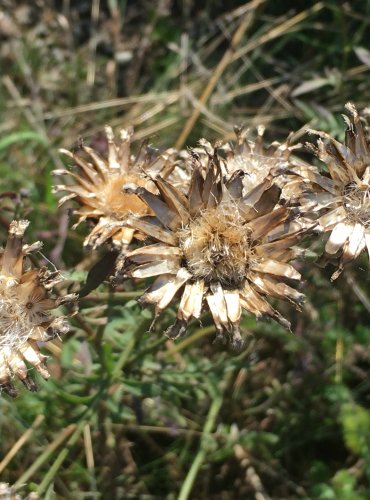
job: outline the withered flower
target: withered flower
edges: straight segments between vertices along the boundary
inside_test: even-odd
[[[14,488],[7,483],[1,482],[0,483],[0,500],[22,500],[22,497],[16,493],[15,488]]]
[[[351,116],[344,116],[347,127],[344,144],[340,143],[325,132],[311,131],[320,136],[316,147],[311,144],[307,145],[326,165],[329,176],[321,175],[314,167],[302,169],[300,173],[305,180],[307,186],[301,201],[304,210],[318,213],[318,229],[324,232],[331,232],[325,247],[325,258],[339,259],[339,266],[332,276],[332,281],[338,277],[346,264],[357,258],[366,247],[370,256],[370,142],[367,129],[353,104],[349,103],[345,106]]]
[[[40,250],[42,245],[39,241],[31,245],[23,245],[23,237],[29,221],[20,220],[11,222],[6,247],[0,252],[0,389],[12,396],[16,396],[16,391],[11,380],[13,375],[19,378],[29,390],[33,391],[37,388],[29,373],[26,362],[32,366],[47,380],[50,376],[45,363],[47,357],[41,354],[38,342],[45,342],[67,332],[69,327],[64,317],[52,317],[50,310],[73,297],[71,296],[55,299],[50,296],[50,289],[61,280],[59,273],[55,272],[49,272],[46,268],[36,269],[31,267],[27,256],[33,252]]]
[[[211,312],[217,329],[217,337],[224,342],[228,341],[237,349],[242,343],[239,327],[242,309],[254,314],[257,318],[272,317],[288,329],[291,325],[265,300],[265,296],[287,299],[296,304],[300,304],[304,296],[287,284],[286,280],[300,280],[300,274],[287,262],[295,256],[295,251],[292,247],[299,239],[303,231],[296,222],[292,211],[285,207],[276,207],[280,192],[271,174],[247,194],[243,196],[242,171],[237,171],[229,178],[223,178],[217,151],[211,151],[208,146],[207,151],[209,155],[207,168],[194,156],[189,192],[185,195],[159,176],[154,181],[160,194],[154,195],[143,187],[137,187],[134,191],[151,209],[156,215],[152,218],[130,217],[127,223],[158,242],[136,249],[127,254],[124,269],[130,276],[137,278],[158,277],[141,298],[140,303],[155,304],[156,317],[169,305],[178,291],[181,296],[176,323],[165,332],[172,339],[184,333],[191,318],[199,318],[206,302]]]
[[[133,128],[124,129],[120,130],[120,141],[118,145],[114,142],[114,136],[111,127],[106,126],[105,131],[108,144],[108,154],[105,160],[92,148],[82,145],[82,152],[75,153],[62,149],[61,152],[73,159],[78,168],[77,172],[66,170],[57,170],[53,172],[57,175],[64,175],[74,180],[70,185],[58,185],[54,186],[54,192],[65,191],[70,193],[59,200],[59,206],[71,199],[75,199],[80,206],[75,212],[80,218],[75,226],[88,219],[96,222],[95,226],[85,240],[83,245],[95,248],[111,239],[116,248],[124,252],[134,237],[135,230],[125,225],[123,221],[129,213],[141,216],[152,213],[148,207],[139,197],[132,193],[126,193],[121,189],[124,185],[133,183],[152,191],[156,188],[148,176],[154,177],[160,173],[166,178],[175,168],[174,151],[169,149],[161,154],[149,148],[142,148],[137,157],[133,156],[130,150]]]
[[[264,180],[266,176],[270,174],[275,177],[275,182],[283,189],[286,181],[281,177],[290,165],[290,159],[292,151],[300,146],[299,144],[291,145],[291,135],[282,143],[275,141],[266,148],[263,141],[265,131],[265,127],[261,125],[257,129],[257,135],[254,141],[250,139],[248,129],[244,130],[243,128],[235,127],[236,143],[230,142],[222,146],[222,150],[226,153],[226,160],[223,164],[223,168],[226,175],[233,175],[236,171],[241,171],[245,174],[243,180],[244,190],[248,192]]]

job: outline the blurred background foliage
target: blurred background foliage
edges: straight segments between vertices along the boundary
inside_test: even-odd
[[[246,316],[242,324],[248,347],[236,356],[212,345],[213,327],[209,317],[191,325],[188,336],[174,343],[160,335],[176,313],[168,311],[149,335],[152,311],[140,309],[135,300],[146,283],[103,284],[82,300],[68,337],[45,346],[53,376],[47,383],[40,380],[38,394],[22,392],[15,401],[0,396],[0,481],[11,484],[23,498],[33,492],[41,498],[173,499],[296,498],[355,500],[370,498],[370,321],[370,296],[366,258],[357,262],[332,285],[329,279],[332,269],[322,269],[313,263],[315,252],[322,247],[322,240],[313,243],[311,260],[297,263],[305,279],[301,286],[308,298],[302,314],[284,306],[294,325],[291,335],[272,322],[260,323]],[[233,125],[266,125],[269,140],[284,140],[292,129],[304,143],[304,127],[319,128],[342,139],[344,104],[351,99],[359,109],[369,105],[370,37],[370,1],[361,1],[255,0],[248,2],[208,0],[136,0],[66,0],[44,1],[0,0],[0,193],[0,238],[5,242],[7,225],[13,217],[28,217],[32,223],[27,235],[30,242],[40,238],[45,243],[44,254],[61,269],[70,282],[82,282],[101,255],[82,252],[85,227],[72,232],[68,210],[59,210],[52,192],[52,170],[63,165],[57,148],[77,149],[81,140],[104,152],[103,125],[107,123],[116,129],[133,124],[137,148],[144,140],[161,147],[195,145],[200,136],[211,140],[233,138]],[[314,161],[302,147],[301,156]],[[244,33],[235,35],[242,25]]]

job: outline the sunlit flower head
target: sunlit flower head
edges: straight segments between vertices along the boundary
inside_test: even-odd
[[[207,307],[211,311],[220,340],[238,348],[242,343],[239,325],[243,308],[258,318],[270,316],[286,327],[290,327],[289,322],[265,300],[266,296],[289,300],[300,305],[304,296],[286,283],[300,279],[300,274],[287,262],[295,256],[294,246],[304,231],[295,219],[295,212],[285,207],[276,207],[280,192],[271,174],[243,196],[243,172],[237,169],[231,177],[226,178],[222,175],[220,157],[207,145],[208,162],[207,166],[194,154],[192,176],[188,193],[184,194],[159,176],[154,181],[160,194],[155,195],[141,186],[132,191],[154,212],[155,217],[142,219],[131,216],[127,222],[135,229],[141,231],[157,243],[133,250],[126,257],[124,270],[131,276],[137,278],[157,277],[151,287],[145,292],[140,301],[144,303],[154,304],[158,315],[179,295],[180,303],[175,324],[168,329],[166,334],[173,339],[184,333],[191,318],[198,318]]]
[[[72,295],[56,299],[51,297],[50,289],[62,279],[58,272],[50,272],[45,268],[33,268],[27,256],[41,249],[41,243],[37,242],[32,245],[23,245],[23,236],[29,221],[12,221],[9,229],[9,233],[6,245],[0,255],[0,389],[12,396],[17,394],[12,380],[13,376],[17,376],[30,391],[36,390],[36,385],[31,377],[29,366],[34,367],[45,380],[50,376],[45,363],[47,358],[40,353],[38,342],[46,342],[68,331],[68,325],[64,317],[56,317],[51,314],[52,309],[72,298]]]
[[[148,176],[154,177],[159,174],[165,177],[171,174],[176,167],[173,150],[167,150],[160,154],[156,151],[148,147],[142,147],[136,157],[131,153],[131,143],[133,132],[132,128],[120,130],[120,140],[115,142],[112,128],[106,125],[105,130],[108,148],[107,158],[103,158],[93,148],[82,145],[81,150],[75,153],[63,149],[60,151],[74,160],[76,167],[76,171],[68,170],[58,170],[53,173],[61,175],[70,180],[69,184],[55,185],[54,192],[64,191],[70,193],[59,200],[59,206],[73,198],[80,206],[74,211],[79,217],[77,225],[86,220],[92,221],[95,225],[85,240],[84,245],[95,248],[110,240],[120,251],[125,251],[134,237],[138,236],[134,229],[127,227],[123,222],[129,213],[143,216],[151,213],[150,209],[139,197],[132,193],[127,193],[122,190],[123,186],[131,183],[144,187],[150,191],[155,190],[155,186]]]
[[[314,211],[319,215],[317,228],[324,232],[331,232],[325,247],[325,257],[339,260],[339,267],[332,277],[333,281],[339,276],[345,265],[358,257],[366,247],[370,256],[370,142],[365,118],[360,117],[354,105],[349,103],[345,106],[350,115],[344,117],[347,126],[344,143],[339,142],[324,132],[318,131],[311,131],[319,136],[316,146],[308,144],[309,148],[324,162],[327,169],[328,175],[322,175],[313,167],[301,170],[301,174],[306,183],[305,193],[301,200],[302,206],[307,212]]]
[[[283,144],[275,141],[267,147],[264,144],[264,139],[265,127],[261,125],[257,129],[257,136],[253,141],[250,136],[250,131],[246,129],[235,127],[236,139],[236,143],[230,142],[222,146],[222,150],[226,156],[226,160],[223,164],[223,170],[226,175],[231,175],[238,171],[242,171],[245,174],[243,178],[243,185],[246,192],[248,192],[265,179],[266,176],[270,174],[274,176],[276,183],[283,187],[283,180],[281,177],[288,168],[292,151],[300,146],[290,144],[290,135]]]

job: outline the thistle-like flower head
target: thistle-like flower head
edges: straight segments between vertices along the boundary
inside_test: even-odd
[[[12,382],[12,375],[17,376],[30,391],[36,390],[36,385],[30,376],[27,364],[33,366],[46,380],[50,376],[45,363],[46,359],[40,352],[38,342],[45,342],[67,332],[69,327],[63,317],[53,317],[49,311],[72,297],[68,296],[63,298],[55,299],[50,296],[50,289],[61,280],[59,273],[55,272],[49,272],[46,268],[36,269],[30,267],[27,256],[33,252],[40,250],[42,244],[38,241],[32,245],[23,245],[23,236],[29,221],[13,221],[10,225],[7,243],[0,255],[0,388],[13,397],[17,394]]]
[[[59,206],[71,199],[75,199],[80,206],[75,212],[79,217],[78,224],[87,219],[94,221],[96,225],[85,239],[84,245],[95,248],[111,239],[114,245],[123,252],[133,239],[135,231],[125,225],[123,221],[129,213],[142,216],[150,213],[150,209],[135,194],[122,192],[123,185],[134,184],[144,187],[150,191],[154,189],[154,184],[147,178],[148,173],[154,178],[160,172],[165,178],[175,167],[173,150],[167,150],[161,154],[149,148],[142,148],[137,157],[133,156],[130,149],[133,132],[132,128],[120,130],[120,144],[115,143],[112,129],[108,125],[105,129],[108,145],[108,156],[104,160],[93,148],[82,145],[82,153],[72,153],[62,148],[61,152],[72,158],[78,168],[78,172],[63,170],[54,171],[55,175],[64,175],[73,180],[72,184],[55,186],[54,192],[65,191],[70,193],[59,200]]]
[[[156,280],[141,298],[140,302],[155,304],[157,316],[169,305],[177,293],[181,296],[176,323],[166,332],[172,339],[184,333],[190,318],[199,318],[206,304],[211,311],[220,339],[238,348],[242,341],[239,329],[242,308],[259,318],[270,316],[289,329],[289,322],[265,300],[265,296],[287,299],[299,305],[304,296],[287,284],[286,280],[300,280],[300,275],[288,262],[294,255],[292,248],[303,232],[290,209],[276,206],[280,192],[271,174],[243,196],[243,171],[237,170],[230,178],[223,178],[219,155],[207,146],[208,162],[207,167],[194,155],[192,176],[188,193],[184,194],[159,176],[154,181],[160,194],[155,195],[141,186],[133,190],[151,209],[156,215],[151,218],[129,218],[128,223],[135,229],[143,232],[157,242],[134,250],[127,254],[124,269],[131,277],[142,278],[157,276]]]
[[[249,138],[249,131],[242,128],[235,127],[236,139],[236,143],[227,143],[222,148],[226,155],[226,160],[223,164],[223,169],[227,175],[233,175],[236,171],[241,171],[245,174],[243,180],[244,190],[248,192],[265,179],[267,175],[271,174],[276,177],[275,182],[283,185],[280,181],[279,177],[285,172],[289,165],[290,154],[300,145],[291,145],[289,136],[283,144],[276,141],[266,148],[263,141],[265,131],[265,127],[261,125],[257,129],[257,135],[254,141]]]
[[[16,494],[15,488],[14,488],[7,483],[1,482],[0,483],[0,500],[22,500],[22,498],[20,495]]]
[[[302,200],[302,207],[308,211],[316,211],[320,216],[318,220],[318,228],[325,232],[331,232],[325,247],[325,257],[339,259],[339,269],[332,275],[333,280],[337,278],[347,263],[356,259],[366,247],[370,256],[370,141],[366,125],[353,104],[349,103],[345,106],[350,115],[344,117],[347,126],[344,144],[340,143],[324,132],[312,131],[319,136],[316,147],[311,144],[307,145],[326,165],[329,176],[321,175],[314,167],[302,169],[301,174],[305,180],[307,187]]]

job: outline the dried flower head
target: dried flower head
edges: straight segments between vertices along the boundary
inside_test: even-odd
[[[16,493],[16,489],[19,489],[11,486],[8,483],[0,482],[0,500],[22,500],[22,497],[18,494]]]
[[[301,170],[301,174],[304,178],[307,186],[301,201],[303,208],[307,211],[316,211],[320,216],[318,220],[318,229],[324,232],[331,232],[325,247],[325,257],[339,259],[339,268],[332,276],[333,281],[338,277],[347,263],[356,259],[366,247],[370,256],[370,141],[366,127],[353,104],[349,103],[345,106],[351,116],[344,116],[347,127],[344,144],[340,143],[324,132],[311,131],[319,136],[316,148],[311,143],[307,145],[326,165],[329,176],[322,175],[313,167]]]
[[[53,317],[49,311],[72,297],[67,295],[63,298],[55,299],[50,296],[50,289],[61,280],[59,273],[55,272],[49,272],[46,268],[32,269],[26,256],[41,249],[41,243],[37,242],[32,245],[23,245],[23,236],[29,222],[23,221],[13,221],[10,225],[7,243],[0,255],[0,389],[12,396],[16,396],[16,391],[11,381],[12,375],[17,376],[30,391],[36,390],[36,385],[30,376],[26,363],[33,366],[46,380],[50,376],[45,363],[46,359],[40,352],[38,341],[45,342],[67,332],[69,328],[64,317]]]
[[[0,500],[22,500],[22,497],[15,492],[14,488],[9,485],[8,483],[0,482]]]
[[[132,128],[120,130],[120,144],[115,143],[112,128],[106,125],[105,131],[108,144],[108,156],[105,160],[92,148],[82,145],[82,153],[72,153],[62,148],[61,152],[73,159],[78,168],[78,173],[66,170],[58,170],[53,173],[57,175],[64,175],[73,179],[74,183],[69,185],[58,185],[54,187],[54,192],[65,191],[70,193],[59,200],[59,206],[71,199],[75,199],[81,207],[74,212],[80,216],[76,225],[88,219],[96,222],[95,226],[85,240],[84,245],[96,248],[111,239],[114,245],[123,252],[133,239],[135,231],[124,224],[124,220],[130,212],[141,216],[151,213],[147,205],[141,201],[139,197],[132,193],[127,193],[122,190],[124,185],[133,184],[144,187],[150,191],[155,189],[154,185],[147,175],[154,177],[160,173],[165,177],[171,173],[175,167],[174,150],[167,150],[161,154],[149,148],[142,148],[137,157],[132,156],[130,149],[133,132]]]
[[[257,137],[253,142],[249,137],[249,131],[242,128],[235,127],[235,131],[237,140],[236,144],[232,143],[228,143],[222,148],[226,155],[226,160],[224,164],[224,170],[227,175],[232,175],[239,170],[245,173],[243,180],[244,189],[248,192],[265,179],[270,173],[276,177],[275,182],[283,188],[283,184],[279,178],[286,170],[289,165],[290,156],[293,150],[301,145],[290,145],[290,135],[283,144],[276,141],[266,148],[263,143],[265,127],[261,125],[257,129]]]
[[[158,242],[132,251],[126,257],[124,270],[134,278],[158,277],[141,298],[139,302],[155,304],[157,316],[168,306],[178,292],[181,296],[176,323],[165,332],[172,339],[184,333],[190,318],[199,318],[206,302],[211,312],[218,332],[218,338],[237,348],[243,343],[239,329],[242,308],[259,318],[270,316],[289,329],[290,324],[265,300],[264,296],[287,299],[298,305],[303,299],[303,295],[287,284],[285,280],[300,280],[300,274],[287,262],[296,254],[292,248],[302,234],[302,230],[293,218],[293,212],[285,207],[275,208],[281,191],[274,183],[271,174],[246,195],[242,195],[243,172],[237,171],[229,178],[223,178],[217,151],[208,149],[208,164],[206,170],[195,155],[193,162],[193,169],[189,192],[185,195],[159,176],[155,182],[160,195],[154,195],[141,186],[133,191],[155,212],[155,217],[143,219],[131,217],[128,222],[134,228],[141,231]]]

